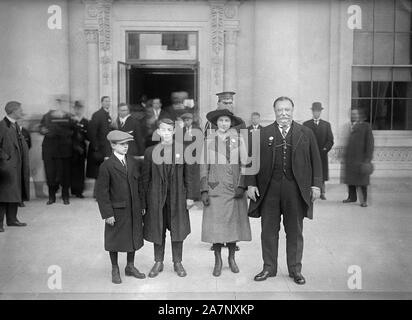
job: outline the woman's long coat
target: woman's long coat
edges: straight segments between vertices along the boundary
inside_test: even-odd
[[[142,187],[144,194],[146,213],[144,216],[144,237],[147,241],[158,244],[162,244],[163,218],[163,210],[166,200],[168,183],[170,191],[171,228],[170,232],[172,241],[183,241],[191,231],[189,213],[187,209],[186,199],[198,199],[199,190],[195,188],[196,185],[195,180],[200,178],[192,175],[188,165],[183,162],[183,153],[173,149],[174,159],[171,177],[171,181],[167,181],[164,175],[162,164],[158,164],[153,160],[160,149],[162,145],[158,144],[145,149],[144,163],[142,171]]]
[[[141,198],[142,195],[139,189],[139,173],[136,160],[126,155],[127,170],[113,153],[110,158],[103,162],[100,167],[98,177],[96,181],[96,197],[102,218],[114,217],[116,222],[113,227],[105,223],[104,242],[105,250],[116,252],[131,252],[140,249],[143,245],[143,228]]]
[[[370,125],[364,122],[362,123],[354,124],[346,145],[344,157],[345,161],[344,181],[347,185],[364,186],[369,185],[371,172],[366,172],[369,170],[365,170],[365,166],[370,165],[373,157],[374,143],[374,139]]]
[[[21,136],[22,147],[22,151],[19,147],[17,136],[16,129],[11,126],[11,122],[5,117],[4,120],[0,121],[0,202],[13,203],[18,203],[29,200],[29,174],[30,176],[28,149],[25,139]]]
[[[203,207],[202,232],[201,238],[203,242],[214,243],[223,243],[239,241],[251,241],[251,234],[246,193],[240,198],[235,198],[235,192],[238,186],[243,186],[241,171],[241,161],[246,161],[247,155],[246,147],[243,141],[238,135],[235,130],[227,139],[222,139],[220,136],[207,138],[205,144],[205,164],[201,165],[200,170],[201,192],[208,191],[210,204]]]

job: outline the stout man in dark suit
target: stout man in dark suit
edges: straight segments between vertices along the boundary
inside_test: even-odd
[[[278,244],[281,215],[283,215],[283,222],[286,233],[286,240],[287,262],[289,276],[294,279],[295,283],[302,285],[306,282],[301,272],[302,266],[301,262],[303,253],[303,218],[307,217],[311,219],[313,215],[313,203],[320,195],[320,189],[322,182],[321,162],[315,136],[311,130],[293,121],[294,103],[289,97],[278,97],[273,104],[276,117],[276,122],[260,130],[260,150],[259,154],[260,170],[256,175],[245,175],[245,184],[250,201],[249,210],[249,217],[261,217],[262,233],[261,231],[262,254],[264,263],[262,271],[254,277],[254,281],[261,281],[276,276],[277,269]]]
[[[313,119],[307,121],[302,124],[309,128],[314,132],[317,142],[322,163],[322,170],[323,178],[320,197],[322,200],[326,200],[325,191],[325,181],[329,181],[328,158],[328,153],[331,149],[334,143],[334,138],[332,132],[330,123],[324,120],[320,119],[321,111],[322,113],[323,108],[320,102],[313,102],[312,107]]]

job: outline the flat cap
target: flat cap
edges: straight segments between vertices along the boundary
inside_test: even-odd
[[[107,136],[107,140],[108,140],[113,143],[122,143],[134,140],[133,136],[126,132],[125,132],[118,130],[112,130],[114,131],[110,131]]]
[[[193,119],[193,114],[189,113],[185,113],[181,115],[180,118],[183,119],[188,118]]]

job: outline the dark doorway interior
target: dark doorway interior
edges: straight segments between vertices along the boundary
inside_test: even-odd
[[[187,91],[190,99],[194,99],[196,104],[198,100],[196,87],[197,85],[197,76],[196,69],[192,68],[172,68],[158,67],[152,68],[137,66],[132,66],[129,77],[129,100],[130,105],[138,104],[140,97],[144,94],[150,99],[156,97],[160,97],[162,101],[162,105],[165,107],[171,105],[170,96],[173,91]]]

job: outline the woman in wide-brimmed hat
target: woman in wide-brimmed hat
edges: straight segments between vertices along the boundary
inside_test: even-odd
[[[201,165],[201,196],[204,206],[202,224],[202,242],[213,243],[215,255],[215,264],[213,272],[213,276],[220,276],[222,268],[221,250],[223,243],[227,243],[229,250],[229,266],[232,272],[238,273],[239,269],[235,261],[235,249],[237,241],[251,241],[251,232],[247,209],[247,200],[242,183],[241,164],[246,163],[247,153],[245,144],[241,136],[233,127],[243,122],[227,109],[211,111],[207,115],[207,119],[218,128],[215,135],[208,135],[205,146],[203,159],[206,163]]]

